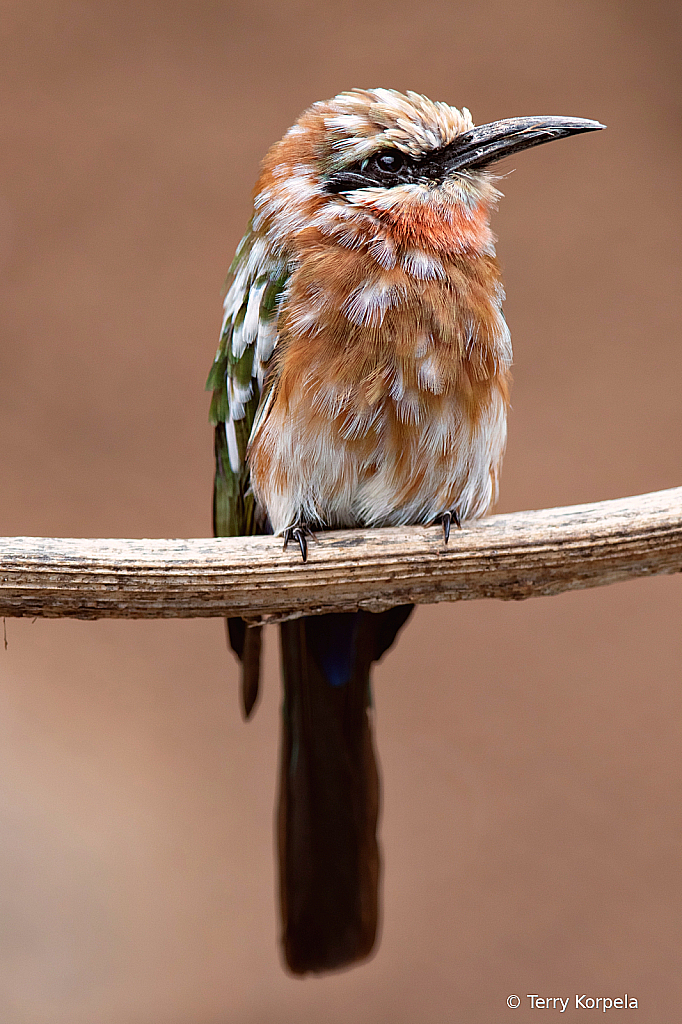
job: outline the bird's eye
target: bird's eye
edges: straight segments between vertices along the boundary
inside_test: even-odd
[[[403,167],[405,160],[404,156],[399,150],[391,149],[382,151],[375,155],[373,161],[374,165],[380,172],[393,174],[399,171]]]
[[[410,158],[399,150],[391,148],[382,150],[347,168],[331,173],[327,180],[327,190],[333,194],[341,194],[374,185],[390,188],[401,182],[412,180],[415,173],[415,165]]]

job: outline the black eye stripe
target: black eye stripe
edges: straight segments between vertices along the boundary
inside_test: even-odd
[[[381,150],[364,160],[332,174],[327,180],[327,191],[335,194],[356,189],[377,186],[389,187],[418,180],[423,177],[421,162],[413,159],[398,149],[390,148]]]

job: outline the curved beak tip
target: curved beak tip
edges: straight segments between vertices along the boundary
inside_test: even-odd
[[[583,130],[588,130],[586,131],[605,129],[607,126],[598,121],[590,119],[575,118],[575,119],[564,118],[556,120],[563,120],[567,122],[574,120],[576,123],[576,130],[580,130],[581,126]]]

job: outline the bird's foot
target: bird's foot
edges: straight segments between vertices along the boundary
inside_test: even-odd
[[[460,515],[456,509],[444,512],[441,518],[441,524],[442,522],[444,544],[447,544],[450,536],[451,524],[454,524],[459,529],[461,529],[461,522]]]
[[[307,538],[314,539],[314,534],[308,524],[300,520],[292,526],[285,528],[283,535],[284,539],[283,550],[286,550],[289,542],[294,540],[298,543],[300,550],[303,563],[307,562]]]

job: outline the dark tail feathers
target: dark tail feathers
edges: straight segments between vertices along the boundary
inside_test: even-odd
[[[248,626],[242,618],[230,618],[225,620],[227,629],[228,642],[242,663],[241,682],[241,702],[244,718],[248,720],[258,699],[259,691],[262,626]]]
[[[281,639],[284,688],[279,817],[279,865],[283,947],[288,968],[296,974],[334,970],[368,957],[374,945],[378,922],[379,852],[376,833],[379,804],[379,781],[372,737],[370,667],[390,647],[413,606],[400,606],[378,614],[363,611],[302,618],[281,624]]]

